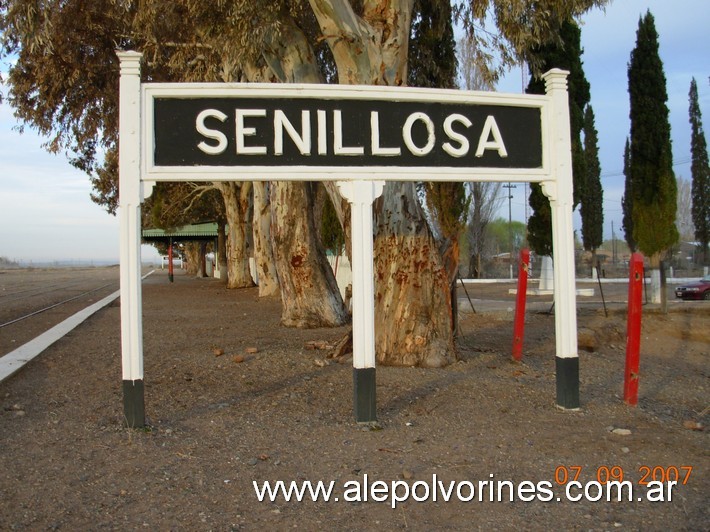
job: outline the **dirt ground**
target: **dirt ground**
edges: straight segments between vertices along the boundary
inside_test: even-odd
[[[621,401],[625,345],[625,310],[618,302],[605,317],[600,305],[580,304],[580,372],[582,409],[576,413],[555,408],[554,317],[534,310],[528,312],[523,363],[511,363],[512,319],[507,309],[491,311],[483,297],[499,302],[512,301],[505,285],[488,287],[472,294],[478,313],[462,312],[459,362],[443,369],[377,368],[378,428],[353,423],[352,364],[326,360],[327,350],[309,349],[308,342],[334,342],[346,330],[296,330],[279,327],[280,302],[259,299],[255,289],[226,291],[219,281],[177,275],[172,285],[160,270],[143,282],[146,407],[150,427],[135,431],[124,427],[122,415],[119,302],[103,309],[0,386],[0,530],[154,529],[159,530],[313,529],[354,530],[395,529],[440,529],[707,530],[710,522],[708,430],[710,398],[710,302],[675,303],[667,316],[645,306],[643,322],[639,406],[630,408]],[[447,487],[453,480],[466,498],[470,481],[476,490],[472,502],[435,500],[399,502],[345,501],[348,482],[403,481],[421,496],[434,477]],[[339,501],[259,502],[252,482],[277,481],[333,481]],[[623,472],[634,488],[633,501],[566,501],[564,481],[579,473],[578,482],[585,483]],[[491,502],[484,484],[483,501],[478,499],[479,481],[549,482],[551,500],[513,501]],[[647,492],[639,483],[654,473],[681,477],[668,502],[637,501]]]

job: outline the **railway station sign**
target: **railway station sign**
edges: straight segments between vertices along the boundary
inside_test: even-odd
[[[488,179],[534,179],[549,173],[549,159],[543,138],[549,117],[545,116],[545,101],[538,96],[467,92],[463,91],[360,86],[274,84],[145,84],[143,100],[145,139],[144,172],[148,179],[192,180],[207,173],[219,178],[288,179],[288,174],[322,180],[356,179],[437,180],[470,180],[473,175]]]
[[[434,166],[508,168],[540,168],[542,164],[541,109],[483,105],[470,105],[424,102],[402,102],[362,100],[330,100],[299,98],[282,99],[252,98],[154,98],[154,139],[153,162],[155,166],[350,166],[421,167]]]
[[[143,345],[140,270],[141,204],[158,181],[183,181],[332,180],[352,207],[353,370],[355,419],[362,423],[376,420],[372,204],[389,181],[511,181],[540,183],[551,204],[554,247],[557,403],[562,409],[577,409],[579,400],[573,225],[571,146],[566,72],[555,69],[545,74],[546,95],[517,95],[450,90],[344,85],[144,83],[140,81],[141,53],[118,52],[121,65],[119,127],[119,211],[121,247],[121,330],[124,412],[128,426],[144,425]]]

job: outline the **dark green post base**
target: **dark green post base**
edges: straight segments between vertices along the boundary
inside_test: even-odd
[[[358,423],[368,423],[377,421],[376,414],[376,368],[353,368],[354,404],[355,418]]]
[[[123,380],[123,387],[124,416],[127,428],[141,428],[145,426],[144,388],[143,380],[137,380],[133,381],[127,380]]]
[[[173,274],[169,274],[169,282],[174,282],[174,276]]]
[[[579,390],[579,357],[574,357],[564,358],[556,357],[556,374],[557,406],[562,409],[571,410],[580,409]]]

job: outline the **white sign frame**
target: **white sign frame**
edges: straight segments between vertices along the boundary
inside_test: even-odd
[[[579,394],[574,249],[572,218],[572,165],[566,72],[555,69],[545,74],[546,95],[519,95],[450,90],[362,86],[271,84],[140,84],[140,52],[117,52],[121,64],[119,123],[119,197],[121,292],[121,338],[124,408],[127,425],[137,427],[144,425],[142,302],[140,245],[141,237],[140,206],[157,181],[228,181],[255,180],[336,181],[341,194],[352,204],[353,272],[353,332],[356,420],[364,422],[375,421],[375,392],[374,306],[372,202],[381,194],[386,181],[489,181],[538,182],[551,202],[555,274],[554,283],[556,337],[557,405],[563,409],[579,409]],[[434,102],[440,101],[541,109],[542,166],[537,168],[357,166],[191,166],[157,167],[150,156],[154,147],[153,101],[157,97],[236,97],[256,94],[282,99],[292,96],[334,100],[347,99]]]
[[[549,179],[551,174],[551,155],[548,143],[543,142],[542,151],[543,165],[538,168],[454,167],[439,166],[431,167],[375,166],[342,167],[305,166],[156,166],[149,154],[154,153],[155,141],[153,135],[143,135],[141,177],[147,181],[201,181],[209,173],[211,181],[270,181],[277,180],[310,181],[367,180],[426,181],[434,180],[456,182],[470,181],[541,182]],[[304,98],[322,100],[388,100],[395,102],[435,103],[439,102],[486,105],[537,109],[544,114],[549,108],[549,98],[538,95],[505,95],[491,92],[369,86],[254,83],[150,83],[142,85],[142,130],[146,132],[154,131],[154,100],[161,97],[184,98],[230,98],[251,97],[288,99],[293,98]],[[549,136],[549,125],[553,117],[543,115],[541,127],[543,140]]]

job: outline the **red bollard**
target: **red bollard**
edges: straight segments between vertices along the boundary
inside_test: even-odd
[[[524,334],[524,324],[525,316],[526,296],[530,254],[529,249],[523,248],[520,252],[520,257],[518,277],[518,282],[514,323],[514,332],[512,354],[514,360],[520,361],[522,357],[522,350]]]
[[[642,310],[643,281],[644,277],[643,256],[639,253],[632,253],[630,264],[628,303],[626,357],[624,383],[624,400],[628,405],[636,406],[638,400],[641,322]]]

